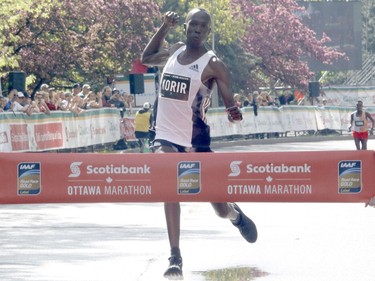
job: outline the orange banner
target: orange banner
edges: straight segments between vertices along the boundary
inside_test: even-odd
[[[0,204],[108,202],[191,202],[195,201],[206,202],[228,202],[232,201],[255,202],[368,202],[375,194],[374,174],[375,168],[375,156],[373,151],[323,151],[319,152],[199,153],[139,154],[113,154],[33,153],[0,153],[1,172]]]

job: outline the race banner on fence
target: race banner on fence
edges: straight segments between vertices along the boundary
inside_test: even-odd
[[[106,108],[88,110],[78,116],[70,112],[54,111],[49,115],[42,113],[34,114],[30,116],[22,113],[14,113],[8,112],[0,114],[0,152],[22,152],[45,151],[83,147],[98,144],[113,143],[123,138],[127,141],[136,141],[135,132],[134,116],[127,116],[121,119],[118,109]],[[293,131],[315,131],[327,129],[342,131],[347,131],[349,127],[350,114],[354,111],[355,107],[284,106],[280,107],[267,106],[258,108],[258,115],[255,116],[252,107],[242,107],[243,119],[240,123],[229,123],[225,108],[211,108],[207,114],[208,124],[211,128],[211,137],[224,137],[234,135],[245,135],[261,133],[281,133]],[[365,109],[375,118],[375,107]]]
[[[12,113],[8,112],[0,114],[0,152],[21,152],[44,151],[56,149],[84,147],[91,145],[114,142],[120,139],[120,115],[118,109],[105,108],[100,109],[93,109],[84,111],[84,113],[78,115],[65,111],[54,111],[49,115],[42,113],[37,113],[30,116],[23,113]]]

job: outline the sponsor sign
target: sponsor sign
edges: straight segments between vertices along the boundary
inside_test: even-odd
[[[0,153],[0,161],[2,169],[0,176],[0,204],[17,203],[57,203],[104,202],[247,202],[368,202],[375,194],[373,183],[373,172],[375,168],[375,159],[373,151],[322,151],[320,152],[288,152],[194,153],[136,154],[89,154],[59,153],[57,158],[55,153],[36,154],[32,153]]]

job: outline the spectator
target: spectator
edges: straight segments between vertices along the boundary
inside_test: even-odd
[[[234,101],[234,105],[240,108],[242,107],[241,96],[240,94],[236,93],[233,95]]]
[[[294,97],[292,93],[288,91],[287,91],[283,93],[279,96],[278,101],[279,99],[279,105],[281,106],[285,105],[289,105],[294,99]]]
[[[75,96],[73,96],[72,100],[69,106],[69,110],[75,114],[79,115],[85,111],[83,107],[84,105],[84,101],[78,94]]]
[[[81,87],[79,83],[76,83],[73,85],[72,92],[73,97],[78,96],[81,92]]]
[[[25,113],[29,115],[31,115],[31,112],[29,111],[28,110],[29,105],[24,106],[22,105],[21,104],[25,97],[23,93],[22,92],[18,92],[17,94],[13,96],[12,102],[10,107],[8,111],[16,112],[20,112]]]
[[[12,89],[9,93],[7,99],[8,97],[7,102],[4,108],[4,111],[8,111],[10,108],[12,104],[12,102],[15,96],[17,95],[18,91],[17,89]]]
[[[4,109],[7,102],[4,96],[0,94],[0,112],[4,112]]]
[[[103,88],[102,95],[102,101],[103,107],[112,107],[112,105],[113,104],[109,103],[111,97],[112,91],[110,86],[106,86]]]
[[[67,111],[69,109],[69,105],[71,101],[72,95],[72,93],[70,92],[65,92],[61,91],[59,95],[58,107],[57,108],[58,110]]]
[[[243,104],[244,108],[245,107],[251,106],[250,105],[252,99],[252,97],[251,93],[248,93],[244,99]]]
[[[65,93],[62,91],[58,91],[56,94],[56,104],[57,110],[63,110],[62,107],[64,103],[66,106],[67,101],[66,100]]]
[[[254,115],[257,116],[258,114],[258,110],[259,102],[258,104],[259,98],[259,93],[258,91],[254,91],[252,96],[252,100],[251,100],[250,104],[253,108]]]
[[[272,105],[273,101],[273,100],[270,95],[269,95],[267,91],[262,91],[259,96],[258,101],[259,106],[267,106]]]
[[[26,94],[21,93],[25,96],[22,98],[21,97],[20,103],[23,107],[28,106],[31,104],[31,98],[28,98],[30,97]]]
[[[33,113],[40,113],[40,110],[36,102],[37,101],[32,100],[30,106],[30,112]]]
[[[43,97],[43,93],[45,92],[40,91],[38,92],[36,92],[34,102],[35,100],[35,104],[37,107],[39,112],[47,114],[50,114],[50,110],[45,101]]]
[[[57,110],[58,106],[58,102],[59,98],[55,88],[49,88],[48,92],[49,96],[49,99],[48,99],[50,103],[54,105]]]
[[[131,115],[133,111],[134,103],[134,98],[131,94],[127,93],[124,93],[125,108],[126,108],[128,114]]]
[[[151,105],[149,102],[145,102],[147,103],[144,103],[142,109],[141,109],[136,113],[135,118],[135,135],[138,140],[140,147],[140,153],[142,153],[145,151],[145,147],[149,140],[149,131],[151,124]]]
[[[42,96],[45,103],[49,109],[50,111],[54,111],[57,110],[57,106],[53,103],[52,103],[50,99],[50,95],[49,92],[45,92],[41,91]]]
[[[78,95],[82,98],[83,98],[87,97],[91,89],[90,85],[86,84],[85,83],[82,87],[82,90],[80,94]]]
[[[85,97],[84,102],[84,109],[90,109],[99,108],[103,107],[102,98],[102,93],[100,92],[96,93],[93,91],[89,91],[88,95]]]
[[[111,97],[109,101],[109,103],[113,105],[115,107],[119,109],[124,109],[125,105],[125,101],[123,97],[120,94],[119,90],[115,89],[114,89]]]
[[[47,92],[48,92],[49,88],[49,85],[47,84],[42,84],[40,88],[40,91]]]

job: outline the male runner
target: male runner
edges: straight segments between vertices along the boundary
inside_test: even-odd
[[[205,114],[209,106],[212,89],[216,82],[219,92],[227,109],[228,117],[231,122],[242,121],[241,111],[234,104],[233,94],[230,88],[230,74],[224,63],[205,47],[205,43],[210,32],[211,18],[207,11],[203,9],[195,8],[188,13],[185,25],[186,43],[179,42],[166,49],[162,47],[166,36],[170,29],[178,25],[179,17],[176,13],[170,11],[165,14],[162,25],[150,40],[142,55],[142,63],[151,66],[164,66],[160,82],[158,97],[154,105],[154,110],[156,118],[156,134],[154,144],[154,153],[199,152],[211,152],[209,128],[206,122]],[[170,264],[164,275],[168,278],[182,278],[182,259],[179,246],[180,234],[180,203],[164,203],[171,254],[169,260]],[[229,219],[240,231],[243,237],[249,242],[254,243],[257,238],[257,230],[255,225],[241,210],[235,203],[219,203],[211,203],[218,216]]]
[[[374,124],[374,120],[370,114],[369,112],[363,111],[363,102],[359,100],[356,105],[357,109],[356,111],[351,114],[350,124],[351,124],[350,128],[348,129],[351,129],[355,144],[357,150],[367,150],[368,132],[368,120],[372,121],[372,126],[369,133],[373,134]],[[361,147],[362,144],[362,149]]]

